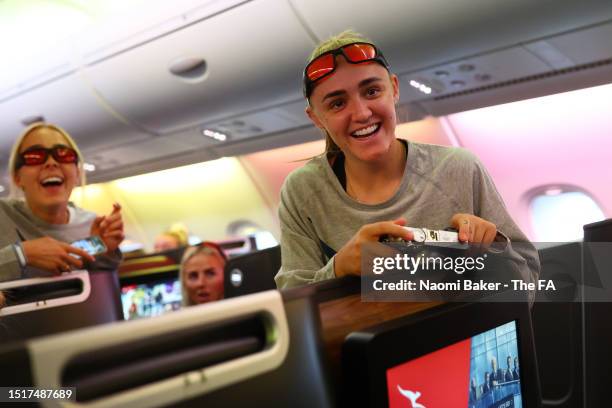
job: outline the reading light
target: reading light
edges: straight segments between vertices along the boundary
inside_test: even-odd
[[[203,135],[214,139],[222,142],[227,140],[228,136],[226,134],[215,131],[209,129],[205,129],[201,131]]]
[[[426,94],[430,94],[432,91],[432,89],[430,87],[415,80],[410,80],[410,85],[422,92]]]

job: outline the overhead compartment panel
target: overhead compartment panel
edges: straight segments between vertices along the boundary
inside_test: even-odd
[[[0,103],[0,150],[4,156],[0,158],[4,163],[14,141],[24,128],[23,119],[28,117],[41,116],[48,122],[57,124],[64,128],[73,136],[84,153],[90,153],[100,149],[122,144],[127,140],[135,142],[149,137],[151,135],[123,123],[102,107],[99,100],[87,88],[76,74],[71,74]]]
[[[150,42],[86,67],[85,73],[89,81],[111,106],[132,122],[152,131],[165,134],[196,125],[218,121],[225,118],[299,99],[301,72],[306,58],[313,45],[287,2],[275,0],[256,0],[236,7],[223,13],[207,18]],[[184,79],[171,75],[168,65],[182,57],[200,57],[206,62],[206,74],[200,79]]]
[[[537,39],[612,19],[612,8],[609,0],[541,0],[537,1],[527,0],[500,1],[480,0],[416,0],[410,1],[384,0],[373,1],[369,0],[293,0],[297,10],[320,40],[351,27],[368,36],[382,47],[393,69],[399,73],[424,69],[432,66]]]

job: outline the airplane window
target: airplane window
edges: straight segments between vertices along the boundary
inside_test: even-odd
[[[566,190],[556,187],[547,189],[533,198],[531,202],[530,214],[534,231],[537,241],[542,242],[563,242],[583,239],[583,225],[605,219],[603,212],[597,203],[586,193],[579,191]]]

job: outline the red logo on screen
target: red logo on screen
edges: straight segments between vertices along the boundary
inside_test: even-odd
[[[471,338],[460,342],[399,365],[387,370],[387,389],[390,408],[432,408],[467,407],[468,403]]]
[[[426,408],[425,406],[421,404],[416,402],[416,401],[421,395],[421,393],[417,391],[415,392],[408,390],[404,390],[398,385],[397,387],[400,393],[409,400],[411,404],[411,408]]]

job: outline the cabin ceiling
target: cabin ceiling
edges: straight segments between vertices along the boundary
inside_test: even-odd
[[[78,30],[52,36],[33,10],[50,2],[25,0],[0,2],[0,27],[41,24],[26,37],[1,35],[5,46],[18,51],[9,69],[0,70],[0,164],[4,170],[11,145],[29,118],[40,116],[67,129],[75,137],[87,160],[98,167],[88,176],[91,181],[102,181],[217,158],[314,140],[321,136],[302,113],[305,106],[301,93],[301,71],[311,49],[319,40],[350,27],[365,34],[380,45],[401,82],[400,118],[407,121],[430,115],[439,115],[612,82],[612,6],[608,0],[525,0],[503,1],[477,0],[378,0],[288,0],[214,1],[194,0],[166,1],[91,2],[61,1],[71,12],[89,17],[76,23]],[[229,137],[223,143],[201,135],[204,128],[226,133]],[[185,68],[192,61],[203,61],[182,77],[171,74],[170,68]],[[432,89],[427,95],[410,84],[413,80]]]

